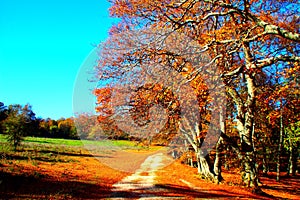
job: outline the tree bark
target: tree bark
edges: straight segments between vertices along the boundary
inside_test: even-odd
[[[253,77],[247,74],[245,76],[246,80],[248,97],[246,103],[242,103],[244,102],[235,94],[235,91],[230,91],[231,96],[233,97],[237,105],[238,112],[237,123],[237,128],[239,132],[241,144],[242,162],[242,179],[245,184],[250,187],[254,187],[254,191],[259,191],[258,182],[258,175],[256,165],[255,153],[253,147],[253,143],[252,139],[254,119],[254,101],[255,89]]]
[[[223,179],[221,173],[221,168],[222,164],[221,160],[221,156],[220,152],[222,148],[223,138],[224,137],[220,137],[216,145],[215,161],[214,164],[214,173],[216,174],[218,183],[222,181]],[[220,108],[220,112],[219,116],[220,120],[220,131],[225,134],[226,132],[225,128],[226,126],[225,120],[223,114],[224,111],[221,106]]]
[[[214,172],[217,177],[217,179],[218,183],[222,181],[223,179],[221,172],[221,168],[222,164],[221,159],[221,153],[220,155],[221,146],[223,139],[221,136],[217,144],[216,145],[215,161],[214,164]]]
[[[202,130],[201,124],[195,123],[195,125],[191,125],[191,123],[185,118],[182,119],[185,120],[185,128],[181,126],[181,131],[182,131],[187,141],[192,147],[195,153],[196,157],[196,161],[197,165],[198,173],[202,178],[209,180],[216,181],[217,177],[214,172],[213,166],[211,163],[209,155],[207,153],[202,152],[201,147],[202,143],[203,145],[204,138],[199,137]]]
[[[293,167],[294,169],[293,164],[293,149],[291,145],[289,147],[289,160],[288,171],[288,175],[293,174]]]
[[[265,146],[261,147],[263,148],[263,158],[262,169],[263,167],[262,171],[263,169],[263,174],[266,176],[269,171],[269,168],[268,161],[266,153],[267,153],[266,150]]]
[[[207,155],[204,157],[202,156],[200,152],[196,152],[197,162],[197,167],[199,175],[203,178],[208,180],[215,181],[213,182],[217,181],[217,177],[215,173],[214,172],[213,167],[210,161],[209,155]]]
[[[289,160],[288,171],[288,175],[290,175],[295,176],[296,172],[296,164],[294,154],[294,147],[293,147],[291,139],[289,139]]]
[[[254,74],[250,71],[256,66],[252,63],[253,57],[250,50],[249,43],[245,42],[244,41],[243,45],[245,56],[246,68],[247,72],[244,73],[247,89],[247,98],[243,105],[239,106],[244,109],[239,111],[241,116],[238,120],[239,124],[239,131],[241,143],[241,148],[243,156],[243,167],[242,178],[244,182],[249,187],[253,187],[255,192],[260,190],[258,183],[259,182],[258,177],[256,162],[256,158],[254,148],[253,140],[254,116],[254,108],[255,102],[256,88],[254,82]]]

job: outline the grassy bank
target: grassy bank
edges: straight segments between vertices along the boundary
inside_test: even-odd
[[[109,148],[112,145],[124,148],[136,148],[133,143],[126,141],[89,141],[71,140],[47,138],[42,138],[26,137],[17,151],[13,151],[13,148],[8,144],[4,135],[0,135],[0,199],[56,199],[93,198],[98,199],[109,195],[110,191],[111,185],[124,177],[127,173],[115,170],[99,162],[92,153],[86,150],[84,142],[96,146]]]
[[[137,146],[135,142],[122,140],[101,140],[97,141],[93,140],[74,140],[68,139],[48,138],[29,137],[25,137],[25,138],[20,147],[21,149],[28,146],[54,146],[58,147],[58,148],[62,146],[69,147],[80,147],[84,148],[85,146],[104,147],[118,147],[122,149],[142,149],[146,148],[142,146]],[[9,145],[6,139],[5,135],[0,134],[0,143],[2,147],[5,146],[9,146]]]
[[[59,162],[63,161],[66,162],[75,160],[71,157],[78,156],[84,156],[88,157],[111,154],[116,151],[122,150],[129,151],[136,151],[138,152],[143,150],[150,151],[155,151],[160,147],[153,147],[147,148],[143,146],[137,146],[135,142],[130,141],[116,140],[102,140],[98,141],[84,140],[71,140],[67,139],[47,138],[25,137],[17,151],[13,151],[13,149],[6,140],[5,135],[0,135],[0,155],[1,163],[5,163],[10,162],[13,160],[26,160],[31,162],[35,165],[40,161]]]

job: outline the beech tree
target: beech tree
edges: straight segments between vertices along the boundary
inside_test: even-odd
[[[107,82],[107,86],[96,90],[98,101],[96,110],[100,113],[100,118],[107,115],[107,111],[113,109],[113,111],[109,111],[109,117],[115,121],[120,129],[130,132],[130,135],[136,138],[146,138],[150,140],[162,131],[167,131],[170,136],[170,144],[178,143],[185,144],[181,141],[184,137],[195,151],[198,171],[203,177],[214,180],[217,176],[210,164],[208,153],[214,144],[218,142],[218,131],[220,116],[219,110],[212,109],[221,107],[223,96],[218,94],[225,91],[213,70],[206,67],[208,61],[205,54],[201,57],[193,51],[201,50],[183,34],[171,34],[161,29],[144,29],[136,31],[132,30],[123,32],[113,28],[112,35],[103,45],[97,70],[100,81]],[[171,129],[180,132],[181,136],[172,137]],[[203,64],[202,69],[196,70],[192,63]],[[169,34],[167,38],[160,36],[163,34]],[[214,125],[209,127],[207,120]],[[109,98],[110,104],[106,102]]]
[[[260,191],[254,146],[256,145],[253,139],[254,128],[255,103],[258,99],[258,88],[257,81],[258,75],[263,72],[270,77],[275,68],[280,68],[281,72],[284,68],[292,68],[300,63],[299,44],[300,39],[299,28],[299,10],[296,1],[290,0],[274,1],[236,0],[232,1],[224,0],[170,0],[166,1],[154,0],[150,1],[142,0],[111,0],[110,14],[121,19],[119,23],[111,29],[109,45],[103,47],[108,54],[102,58],[98,67],[99,71],[104,69],[105,73],[99,73],[102,80],[110,80],[111,76],[120,77],[125,73],[131,70],[132,76],[136,72],[131,69],[128,64],[139,66],[144,60],[151,60],[155,63],[165,63],[170,62],[168,66],[182,73],[186,73],[185,78],[191,81],[197,79],[200,70],[212,71],[219,70],[223,81],[235,107],[235,117],[239,134],[239,144],[231,144],[242,164],[242,178],[246,185],[253,187],[255,191]],[[184,52],[174,50],[180,44],[174,40],[173,53],[163,47],[163,42],[171,38],[171,34],[176,32],[189,37],[189,41],[199,44],[196,50]],[[159,45],[146,47],[136,44],[137,38],[135,34],[126,34],[126,37],[120,37],[120,33],[126,33],[133,30],[140,33],[145,29],[160,33]],[[211,68],[205,68],[209,65],[195,65],[194,57],[201,52],[207,52],[210,56],[209,64]],[[130,46],[132,51],[125,53],[118,48],[120,43],[125,43]],[[224,140],[230,141],[229,137],[224,132],[222,136]],[[185,43],[184,38],[176,37],[180,42]],[[201,145],[193,140],[191,144]],[[109,49],[119,49],[109,53]],[[198,127],[194,132],[199,135]],[[146,40],[150,45],[152,40]],[[189,58],[185,57],[188,53]]]

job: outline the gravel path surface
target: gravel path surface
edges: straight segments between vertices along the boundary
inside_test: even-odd
[[[133,174],[124,178],[124,179],[117,183],[113,185],[112,193],[113,192],[111,199],[166,199],[166,197],[160,196],[159,197],[159,193],[165,191],[165,189],[155,186],[155,179],[156,175],[155,172],[170,163],[173,160],[161,152],[148,157],[141,165],[139,169]]]

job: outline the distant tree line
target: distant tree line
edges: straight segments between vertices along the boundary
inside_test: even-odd
[[[3,102],[0,102],[0,134],[4,134],[7,135],[7,138],[12,144],[15,148],[19,145],[23,137],[27,136],[42,137],[56,138],[73,139],[79,139],[73,118],[62,118],[58,120],[47,118],[48,119],[37,118],[35,114],[32,109],[32,106],[29,104],[24,105],[16,104],[6,106]]]
[[[105,122],[101,123],[97,118],[98,117],[94,115],[82,114],[75,117],[77,118],[72,117],[68,118],[61,118],[57,120],[49,118],[44,119],[36,116],[32,109],[32,106],[29,104],[24,105],[16,104],[10,105],[6,105],[2,102],[0,102],[0,134],[6,135],[8,140],[10,141],[15,148],[17,147],[25,136],[52,138],[73,139],[100,139],[104,137],[110,139],[127,139],[128,135],[119,130],[115,127],[110,124]]]

